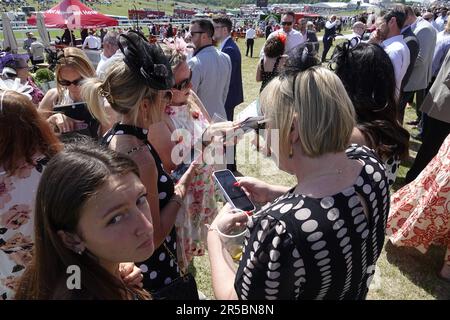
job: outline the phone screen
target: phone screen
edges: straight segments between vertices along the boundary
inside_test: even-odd
[[[239,209],[246,211],[250,211],[255,209],[254,205],[243,191],[239,187],[233,186],[237,181],[231,171],[227,170],[220,171],[215,171],[214,175],[222,187],[234,206]]]

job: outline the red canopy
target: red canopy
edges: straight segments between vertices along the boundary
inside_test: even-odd
[[[106,16],[88,7],[77,0],[63,0],[61,3],[43,13],[46,27],[75,29],[114,26],[118,25],[117,20]],[[26,21],[32,25],[36,25],[36,16],[33,16]]]

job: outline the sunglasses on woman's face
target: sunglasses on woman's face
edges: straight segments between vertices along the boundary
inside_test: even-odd
[[[62,86],[68,87],[72,85],[73,84],[74,86],[78,86],[80,85],[83,78],[80,78],[72,81],[70,81],[63,79],[58,80],[58,83]]]
[[[173,86],[173,89],[179,90],[180,91],[185,89],[188,88],[191,82],[192,78],[192,71],[190,71],[190,74],[188,78],[181,81],[180,83]]]
[[[293,22],[284,21],[280,23],[284,26],[287,25],[287,26],[291,26]]]

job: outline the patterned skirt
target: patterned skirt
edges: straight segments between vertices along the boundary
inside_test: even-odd
[[[438,153],[434,158],[414,181],[399,190],[391,196],[391,208],[386,231],[389,238],[394,245],[403,246],[414,247],[424,254],[432,244],[447,247],[445,258],[446,263],[450,265],[450,134],[442,145]]]

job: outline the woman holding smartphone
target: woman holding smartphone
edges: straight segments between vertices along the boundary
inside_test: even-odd
[[[253,201],[266,205],[247,223],[249,233],[244,242],[243,255],[235,272],[229,255],[224,254],[224,246],[217,230],[218,226],[248,222],[246,215],[220,213],[211,226],[208,235],[208,249],[211,265],[212,280],[216,299],[258,299],[277,300],[282,299],[300,300],[305,299],[364,299],[384,243],[385,225],[389,209],[388,184],[383,164],[371,150],[356,145],[348,146],[355,122],[355,111],[342,83],[334,73],[322,67],[313,67],[301,72],[272,80],[262,92],[261,101],[263,113],[269,121],[266,128],[278,130],[280,139],[270,142],[269,148],[276,159],[280,169],[296,176],[298,183],[292,188],[273,186],[256,179],[243,178],[239,183]],[[273,146],[279,142],[279,149]]]

